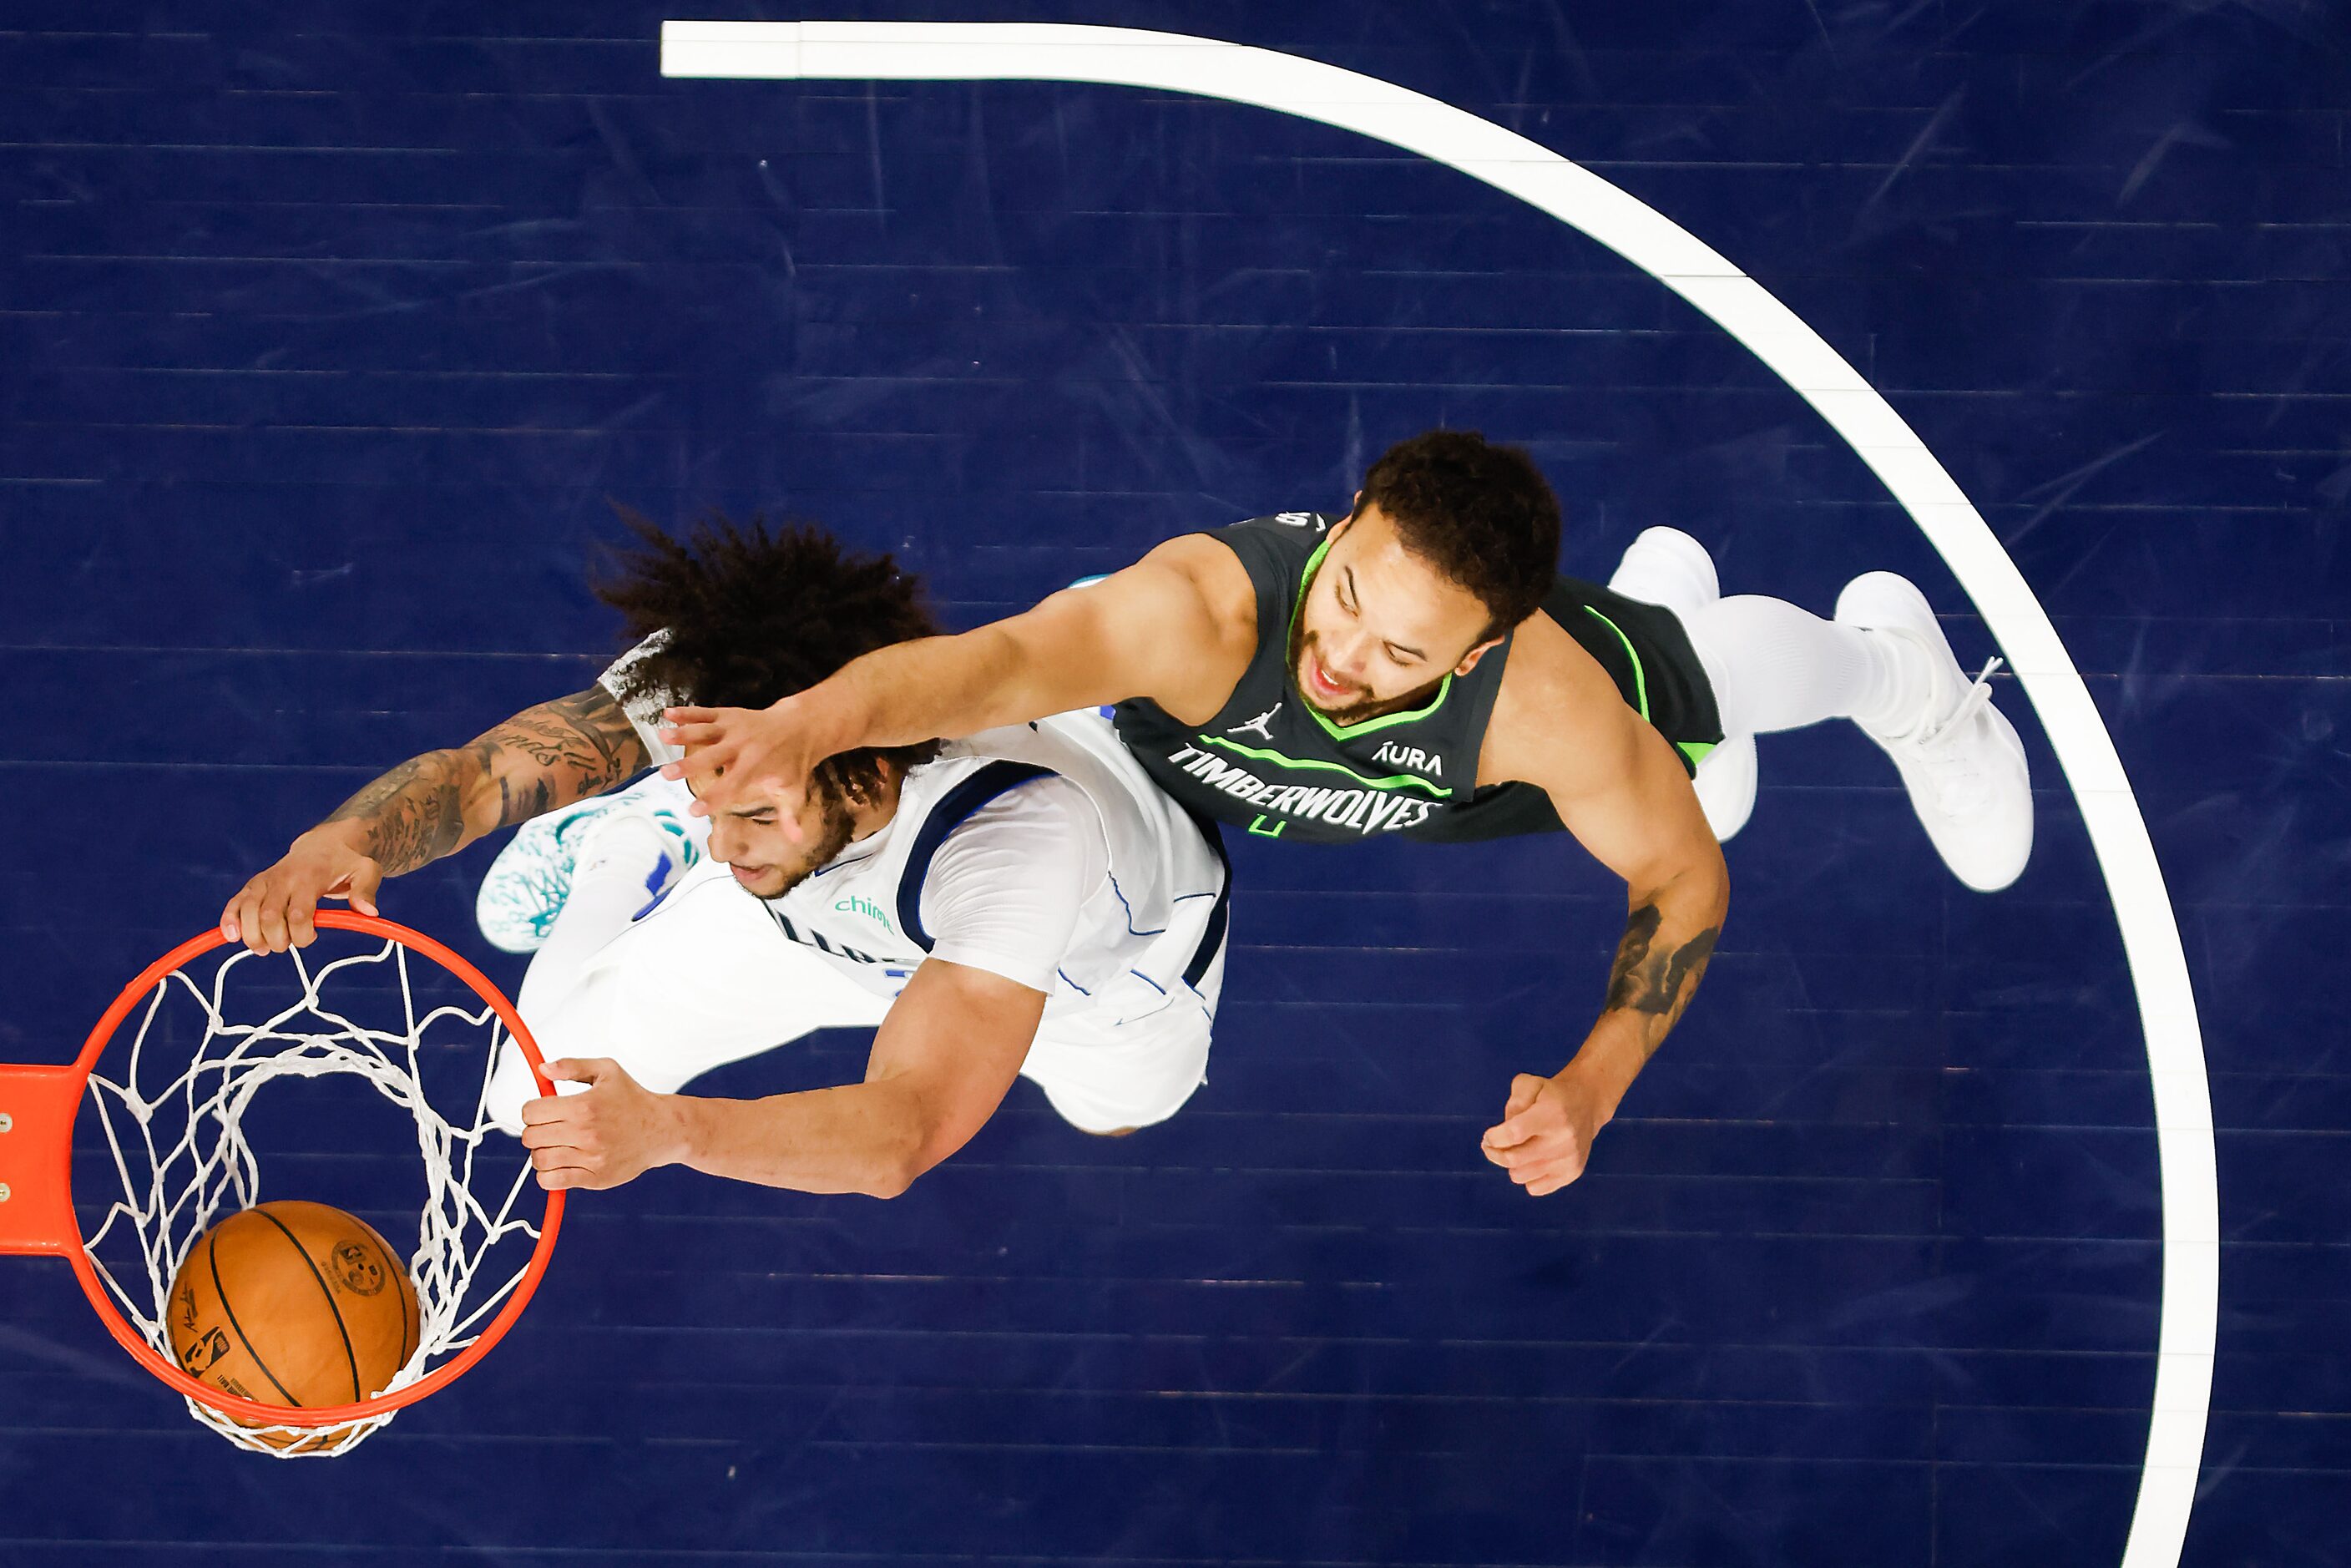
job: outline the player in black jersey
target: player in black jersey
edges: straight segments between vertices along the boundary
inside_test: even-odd
[[[688,751],[680,770],[714,809],[769,793],[789,809],[813,768],[837,751],[962,735],[1078,707],[1114,704],[1121,737],[1163,787],[1198,811],[1269,838],[1339,842],[1384,831],[1452,840],[1564,829],[1628,884],[1628,919],[1600,1016],[1570,1063],[1552,1075],[1518,1074],[1484,1152],[1533,1195],[1554,1191],[1582,1174],[1594,1136],[1689,1002],[1728,909],[1728,877],[1719,845],[1744,822],[1755,789],[1755,734],[1849,717],[1892,756],[1931,840],[1963,883],[1989,892],[2015,880],[2030,853],[2032,807],[2022,749],[1982,679],[1962,672],[1922,593],[1891,573],[1866,573],[1845,587],[1832,621],[1757,595],[1722,598],[1707,552],[1685,533],[1653,528],[1636,540],[1607,587],[1557,576],[1558,502],[1529,457],[1469,433],[1437,431],[1398,444],[1374,463],[1345,517],[1293,512],[1165,541],[1130,568],[973,632],[888,647],[766,711],[674,709],[670,735]]]

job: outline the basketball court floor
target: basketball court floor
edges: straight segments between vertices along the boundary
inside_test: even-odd
[[[956,625],[1002,613],[1176,532],[1287,508],[1338,509],[1382,446],[1440,423],[1526,444],[1563,497],[1569,570],[1602,577],[1638,528],[1670,522],[1709,544],[1727,586],[1827,608],[1847,577],[1883,566],[1924,584],[1971,666],[1991,654],[2037,770],[2037,855],[2015,888],[1975,896],[1942,872],[1883,758],[1849,727],[1766,738],[1755,819],[1729,848],[1733,914],[1704,991],[1570,1190],[1531,1201],[1478,1155],[1515,1071],[1555,1070],[1599,1001],[1622,893],[1565,841],[1322,850],[1231,839],[1235,946],[1207,1086],[1173,1124],[1114,1143],[1072,1134],[1025,1082],[967,1150],[891,1203],[737,1188],[673,1170],[573,1203],[549,1278],[505,1344],[347,1458],[281,1463],[231,1449],[113,1346],[58,1264],[0,1260],[0,1563],[642,1564],[2315,1564],[2339,1562],[2351,1468],[2349,1043],[2335,991],[2351,936],[2351,380],[2346,14],[2323,3],[1234,3],[405,5],[12,0],[0,20],[0,656],[9,697],[0,1058],[62,1061],[120,986],[367,778],[593,676],[615,635],[585,585],[618,501],[673,521],[709,507],[811,517],[920,570]],[[1129,35],[838,33],[832,55],[719,41],[663,73],[664,21],[1089,24],[1255,45],[1237,58]],[[267,1193],[407,1191],[397,1141],[325,1115],[303,1121]],[[469,919],[493,842],[386,889],[383,909],[518,982]],[[834,1033],[705,1081],[744,1093],[855,1077],[865,1040]]]

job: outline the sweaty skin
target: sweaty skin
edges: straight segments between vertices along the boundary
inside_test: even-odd
[[[1204,724],[1222,709],[1247,669],[1259,642],[1254,589],[1239,559],[1210,537],[1166,540],[1128,569],[967,633],[900,643],[855,660],[830,679],[761,711],[672,708],[666,737],[688,754],[664,772],[688,780],[712,811],[768,799],[794,817],[814,768],[838,751],[955,737],[1078,708],[1146,697],[1184,724]],[[1520,781],[1543,789],[1570,834],[1627,884],[1628,918],[1601,1013],[1567,1065],[1550,1076],[1518,1074],[1482,1151],[1534,1197],[1556,1191],[1582,1175],[1594,1137],[1686,1008],[1702,975],[1728,906],[1728,871],[1683,769],[1666,739],[1628,708],[1604,670],[1540,612],[1518,627],[1479,761],[1478,785]],[[1497,642],[1482,604],[1401,547],[1391,523],[1359,499],[1358,510],[1331,530],[1332,545],[1301,604],[1304,648],[1291,682],[1316,706],[1353,718],[1403,706],[1449,670],[1466,674]]]

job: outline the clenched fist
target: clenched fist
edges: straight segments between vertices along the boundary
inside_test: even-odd
[[[1547,1196],[1575,1181],[1585,1170],[1593,1139],[1610,1113],[1601,1092],[1587,1074],[1572,1066],[1552,1078],[1522,1073],[1514,1078],[1501,1122],[1485,1133],[1481,1145],[1487,1159],[1510,1173],[1511,1180],[1534,1196]]]

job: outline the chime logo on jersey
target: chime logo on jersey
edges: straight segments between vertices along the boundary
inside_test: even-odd
[[[1364,836],[1416,826],[1435,812],[1437,802],[1408,799],[1377,789],[1314,787],[1268,781],[1197,747],[1186,746],[1170,755],[1168,761],[1191,776],[1263,813],[1353,830]]]
[[[836,912],[862,915],[877,923],[895,936],[895,929],[887,915],[878,904],[860,895],[852,895],[837,902],[831,906]]]

